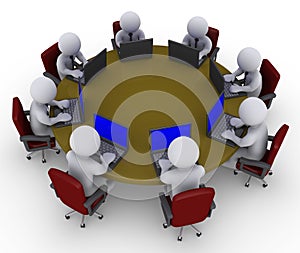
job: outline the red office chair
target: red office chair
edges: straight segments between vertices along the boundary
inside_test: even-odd
[[[207,34],[206,34],[210,39],[212,43],[212,47],[210,53],[209,51],[208,57],[211,57],[216,62],[217,54],[220,48],[218,47],[217,46],[218,39],[219,35],[219,30],[211,27],[209,27],[208,30]]]
[[[58,47],[58,42],[57,42],[47,49],[41,54],[41,58],[45,68],[45,73],[44,71],[43,75],[53,80],[56,85],[58,85],[60,82],[61,81],[58,73],[57,68],[56,62],[58,57],[61,53],[61,52]]]
[[[272,143],[270,149],[271,150],[267,150],[264,156],[260,161],[252,160],[245,158],[241,157],[238,161],[236,165],[237,170],[234,171],[234,174],[237,175],[239,170],[249,175],[249,177],[246,183],[245,184],[246,187],[249,187],[249,183],[251,179],[252,176],[262,180],[263,184],[263,187],[267,187],[269,185],[264,181],[264,177],[269,174],[269,175],[273,175],[272,174],[271,168],[278,152],[284,139],[289,128],[289,126],[285,124],[281,126],[281,127],[277,132],[275,136],[270,136],[269,135],[268,140],[273,142]]]
[[[113,25],[113,30],[114,38],[112,39],[111,40],[114,51],[117,47],[117,46],[115,42],[115,37],[118,31],[120,31],[122,29],[120,25],[120,21],[115,21],[114,23],[113,21],[112,27]]]
[[[20,137],[20,141],[24,144],[25,148],[29,153],[26,157],[29,161],[34,151],[42,150],[42,162],[45,163],[46,161],[44,153],[44,149],[50,149],[55,150],[58,155],[61,151],[55,147],[55,138],[48,136],[37,136],[33,133],[31,128],[30,123],[26,117],[30,115],[30,111],[24,111],[21,103],[18,97],[13,97],[13,103],[12,118],[15,125],[19,133]]]
[[[179,235],[177,239],[178,241],[182,241],[182,237],[183,227],[189,225],[196,231],[196,235],[200,238],[201,233],[193,224],[200,222],[211,216],[212,211],[216,206],[213,200],[215,193],[214,189],[209,187],[205,188],[194,189],[179,193],[173,197],[172,201],[169,196],[166,196],[162,193],[160,193],[160,200],[163,213],[165,217],[166,223],[163,224],[163,227],[166,228],[171,225],[174,227],[181,227]]]
[[[47,172],[52,182],[51,188],[54,188],[56,195],[64,204],[73,209],[73,210],[65,215],[65,218],[69,220],[70,216],[76,212],[82,214],[82,220],[80,225],[81,229],[85,227],[84,219],[86,214],[90,216],[96,214],[100,220],[104,216],[96,211],[99,207],[106,199],[107,193],[99,189],[93,194],[89,197],[85,196],[83,187],[81,183],[76,179],[72,176],[67,173],[57,169],[52,168]]]
[[[268,109],[271,105],[272,101],[276,96],[274,92],[278,83],[280,78],[280,74],[279,73],[276,69],[270,62],[269,60],[265,59],[263,59],[260,69],[260,72],[262,76],[262,88],[261,92],[259,96],[265,103]]]

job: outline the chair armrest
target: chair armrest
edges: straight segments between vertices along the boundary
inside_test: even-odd
[[[94,214],[94,213],[105,200],[107,195],[107,193],[103,191],[99,188],[96,192],[89,197],[84,204],[84,207],[86,207],[90,216]],[[97,203],[92,209],[92,204],[98,199],[101,197],[102,195],[103,197],[99,203]]]
[[[250,175],[260,178],[264,178],[271,166],[267,163],[261,161],[253,160],[242,157],[239,159],[240,165],[241,163],[240,170]],[[246,165],[258,167],[262,169],[262,172],[260,176],[251,172],[246,169],[244,169],[244,165]]]
[[[51,189],[53,189],[55,193],[57,198],[59,198],[59,196],[58,196],[53,184],[52,182],[50,185],[49,185]]]
[[[61,81],[56,77],[50,73],[49,72],[45,72],[42,74],[46,77],[50,78],[56,85],[57,86]]]
[[[205,188],[206,187],[205,184],[201,184],[200,183],[199,188]]]
[[[213,61],[216,61],[217,55],[217,54],[220,49],[219,47],[216,47],[213,51],[210,57]]]
[[[30,110],[25,110],[24,113],[26,116],[30,116]]]
[[[208,215],[208,217],[211,217],[212,211],[212,210],[216,208],[216,205],[213,199],[211,206],[210,205],[210,209]]]
[[[269,135],[268,137],[268,141],[273,141],[274,137],[274,136]]]
[[[171,220],[173,217],[171,210],[171,208],[168,202],[166,197],[163,193],[159,193],[159,196],[161,204],[162,209],[165,219],[167,226],[167,227],[170,226]]]
[[[264,101],[269,100],[269,103],[267,104],[267,108],[270,108],[273,98],[277,97],[276,96],[276,94],[274,93],[269,93],[260,97],[259,98]]]

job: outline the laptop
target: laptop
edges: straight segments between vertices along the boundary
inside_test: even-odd
[[[121,42],[120,47],[117,51],[119,55],[120,60],[122,60],[131,57],[135,57],[133,58],[129,58],[132,59],[143,58],[152,57],[153,47],[153,39],[151,38],[152,39],[147,39],[130,42],[122,43]]]
[[[174,139],[181,136],[185,136],[190,137],[191,135],[191,123],[187,124],[186,124],[168,127],[164,128],[156,129],[152,129],[150,130],[150,134],[151,152],[150,150],[152,161],[153,159],[153,165],[155,169],[156,175],[159,177],[161,173],[161,168],[159,164],[159,160],[162,159],[168,159],[167,151],[170,144]]]
[[[112,170],[118,164],[127,152],[128,148],[128,128],[110,120],[100,115],[94,114],[94,127],[98,133],[101,139],[101,143],[99,151],[91,158],[99,162],[100,161],[99,154],[103,155],[103,154],[108,152],[110,153],[114,153],[116,157],[109,166]]]
[[[236,145],[235,143],[222,137],[221,134],[226,130],[234,130],[236,135],[240,138],[244,132],[246,128],[247,127],[243,127],[235,129],[230,123],[231,118],[232,118],[236,117],[229,114],[224,113],[224,93],[222,93],[212,108],[207,115],[207,136],[213,139],[232,147],[235,147]]]
[[[106,67],[107,63],[107,59],[106,58],[107,56],[106,51],[107,53],[106,47],[105,49],[101,51],[101,52],[91,59],[86,64],[83,68],[83,76],[81,79],[81,83],[83,84],[87,84],[92,78],[95,74],[99,72]],[[67,74],[67,78],[73,81],[77,81],[80,79]]]
[[[191,65],[196,68],[199,68],[202,64],[207,58],[207,56],[205,56],[199,60],[199,50],[196,49],[171,40],[168,40],[168,55],[173,58],[178,59]]]
[[[214,86],[218,92],[219,95],[224,92],[224,97],[227,98],[232,98],[237,97],[244,96],[248,95],[244,92],[242,92],[234,93],[230,92],[230,88],[233,83],[231,82],[225,82],[223,75],[221,74],[214,61],[211,58],[209,59],[210,61],[209,76]]]
[[[84,121],[84,101],[83,94],[81,86],[81,79],[79,79],[78,84],[78,89],[79,97],[75,98],[69,99],[70,104],[68,108],[60,109],[59,107],[55,106],[53,113],[54,117],[55,117],[60,113],[69,113],[72,117],[73,118],[69,121],[63,122],[59,122],[55,124],[55,127],[62,127],[74,125],[83,123]]]

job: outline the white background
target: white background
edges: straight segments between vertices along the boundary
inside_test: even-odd
[[[2,2],[0,19],[1,27],[1,65],[0,69],[2,82],[1,103],[1,165],[0,188],[1,200],[0,218],[0,252],[8,252],[168,252],[299,252],[300,207],[299,202],[299,163],[297,159],[299,152],[299,94],[299,25],[300,20],[295,1],[245,1],[177,1],[142,1],[39,1],[27,0]],[[218,61],[232,71],[236,69],[236,56],[242,47],[251,46],[259,50],[263,58],[267,58],[274,64],[281,74],[281,79],[276,90],[277,96],[268,114],[267,123],[271,135],[284,123],[290,124],[290,129],[274,165],[274,175],[267,178],[269,185],[265,190],[255,178],[249,189],[243,186],[246,179],[245,175],[234,176],[230,170],[218,170],[210,184],[217,190],[215,199],[217,207],[211,218],[198,225],[203,234],[199,239],[191,229],[186,229],[182,244],[176,241],[178,230],[172,228],[162,229],[163,216],[157,199],[145,201],[131,201],[110,197],[100,210],[104,215],[104,219],[100,221],[93,217],[88,217],[85,230],[79,228],[80,216],[75,214],[68,222],[63,218],[68,209],[55,196],[49,187],[48,169],[53,166],[65,170],[66,164],[63,153],[58,156],[51,152],[47,152],[48,163],[42,165],[39,154],[28,162],[25,157],[26,153],[11,119],[12,98],[17,95],[21,100],[25,109],[29,108],[31,101],[29,90],[32,80],[42,74],[43,66],[40,57],[41,52],[58,40],[61,34],[70,30],[78,34],[82,42],[82,52],[89,59],[105,47],[111,50],[112,22],[118,19],[126,10],[133,10],[139,14],[142,22],[141,26],[147,37],[154,37],[154,44],[167,45],[167,39],[181,41],[186,33],[186,24],[191,17],[198,15],[205,17],[210,26],[220,29]]]

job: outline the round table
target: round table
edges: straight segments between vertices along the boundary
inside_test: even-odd
[[[107,52],[107,66],[93,77],[83,89],[85,124],[94,126],[94,114],[98,114],[129,128],[129,147],[127,153],[113,171],[106,173],[106,177],[120,182],[150,185],[161,184],[155,173],[150,154],[149,130],[189,123],[192,123],[191,136],[199,146],[200,154],[199,163],[209,172],[220,166],[224,161],[228,160],[237,148],[233,148],[213,140],[206,135],[207,113],[218,99],[218,95],[209,79],[209,60],[205,61],[198,70],[185,63],[168,58],[168,48],[164,46],[154,46],[152,57],[124,61],[120,61],[115,50]],[[72,98],[78,96],[78,84],[66,78],[58,85],[57,100]],[[58,128],[52,127],[56,139],[65,152],[70,151],[69,140],[71,131],[80,125]],[[224,112],[237,116],[239,106],[245,97],[225,99]],[[222,73],[230,73],[225,68],[218,64]]]

